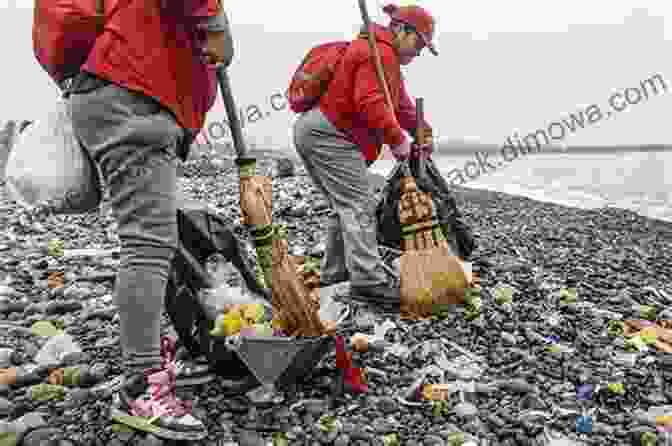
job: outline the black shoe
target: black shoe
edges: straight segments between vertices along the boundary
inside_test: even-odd
[[[385,284],[379,284],[381,285],[363,286],[350,285],[349,297],[354,300],[381,306],[399,308],[401,300],[399,288]]]

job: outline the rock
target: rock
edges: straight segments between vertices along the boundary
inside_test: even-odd
[[[238,440],[239,446],[267,446],[263,439],[260,435],[254,432],[247,431],[243,431],[239,435]]]
[[[507,332],[502,332],[501,335],[502,340],[505,346],[506,345],[510,346],[514,346],[517,344],[517,340],[515,336],[515,335],[512,334]]]
[[[391,414],[397,412],[399,408],[397,402],[394,398],[390,397],[382,397],[377,400],[377,406],[380,411],[384,414]]]
[[[0,314],[23,313],[28,304],[27,302],[19,301],[0,301]]]
[[[24,311],[24,316],[38,315],[46,312],[46,308],[48,304],[48,302],[36,302],[38,303],[33,303],[27,306]]]
[[[333,444],[335,446],[349,446],[350,444],[350,436],[346,434],[340,434],[336,439]]]
[[[82,310],[83,306],[81,302],[75,301],[56,300],[49,303],[44,310],[47,315],[60,315],[72,312]]]
[[[478,408],[474,404],[468,403],[461,403],[454,407],[456,415],[463,418],[467,418],[472,417],[478,414]]]
[[[30,412],[20,417],[14,421],[18,428],[24,430],[36,428],[46,426],[46,422],[42,414],[35,412]]]
[[[67,287],[63,292],[62,297],[67,300],[71,302],[84,300],[92,296],[92,289],[85,287],[75,284],[74,284]]]
[[[522,409],[542,410],[542,409],[546,408],[546,404],[542,398],[536,394],[529,394],[521,399],[520,405]]]
[[[13,411],[15,406],[12,402],[5,398],[0,398],[0,418],[2,418],[9,417]]]
[[[322,414],[328,410],[328,402],[325,400],[310,399],[312,400],[306,400],[303,402],[303,406],[306,412],[314,417],[319,418]]]
[[[32,430],[24,436],[22,441],[21,446],[41,446],[49,441],[52,441],[59,438],[64,438],[64,432],[57,428],[45,427],[43,428],[39,428],[35,430]]]
[[[13,349],[5,348],[0,348],[0,369],[4,368],[8,368],[12,366],[15,353]]]
[[[13,288],[9,286],[4,285],[0,285],[0,302],[2,302],[4,297],[5,298],[16,298],[20,297],[20,293],[18,292]]]
[[[295,174],[295,165],[292,159],[286,158],[281,158],[276,160],[275,173],[275,178],[281,179],[284,178],[293,177]]]
[[[445,441],[440,436],[434,435],[427,435],[423,440],[423,445],[426,446],[443,446],[445,445]]]
[[[165,443],[165,441],[151,434],[148,434],[140,440],[137,444],[137,446],[163,446]]]
[[[510,380],[505,380],[499,383],[500,389],[520,393],[538,393],[539,389],[532,385],[521,379],[512,379]]]
[[[113,306],[107,308],[89,311],[86,312],[81,318],[81,320],[86,321],[97,319],[112,321],[118,313],[118,309]]]

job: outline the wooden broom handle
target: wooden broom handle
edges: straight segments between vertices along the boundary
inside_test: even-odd
[[[417,119],[415,140],[418,145],[424,144],[425,140],[424,113],[424,98],[418,97],[416,100],[416,111]],[[422,172],[425,167],[425,161],[423,156],[418,156],[418,172]]]
[[[369,46],[373,55],[378,81],[382,90],[383,90],[386,102],[390,112],[394,114],[394,110],[388,86],[385,79],[381,57],[375,42],[375,38],[372,27],[366,4],[366,0],[358,0],[360,10],[364,24],[366,28]]]
[[[366,0],[358,0],[361,16],[367,31],[367,39],[373,56],[378,82],[384,94],[387,106],[390,112],[396,117],[393,106],[389,89],[385,77],[381,57],[375,42],[375,38],[366,4]],[[405,176],[410,176],[410,169],[405,161],[402,165],[403,172]],[[377,159],[378,159],[382,156],[383,150],[381,149]]]

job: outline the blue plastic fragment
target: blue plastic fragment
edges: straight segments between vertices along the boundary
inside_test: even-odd
[[[591,433],[593,426],[593,421],[591,416],[582,415],[577,417],[576,424],[576,428],[577,432],[582,433]]]
[[[594,386],[591,384],[586,384],[579,386],[577,389],[577,400],[591,400],[593,396],[594,390]]]

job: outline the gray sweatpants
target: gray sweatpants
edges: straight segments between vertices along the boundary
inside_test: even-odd
[[[90,91],[70,95],[73,126],[77,137],[96,162],[109,189],[111,207],[117,220],[122,252],[122,257],[116,281],[115,296],[120,315],[121,343],[127,371],[135,371],[160,365],[160,326],[169,269],[177,246],[178,235],[177,222],[177,166],[176,149],[183,140],[184,133],[170,113],[146,96],[110,84]]]
[[[348,140],[346,136],[332,125],[317,106],[316,108],[299,116],[294,125],[294,145],[305,166],[307,172],[316,186],[325,196],[334,212],[329,222],[327,234],[326,251],[321,267],[321,275],[324,281],[349,279],[352,285],[363,286],[381,284],[389,282],[378,251],[377,235],[375,221],[375,206],[373,185],[369,183],[366,163],[358,147]]]

